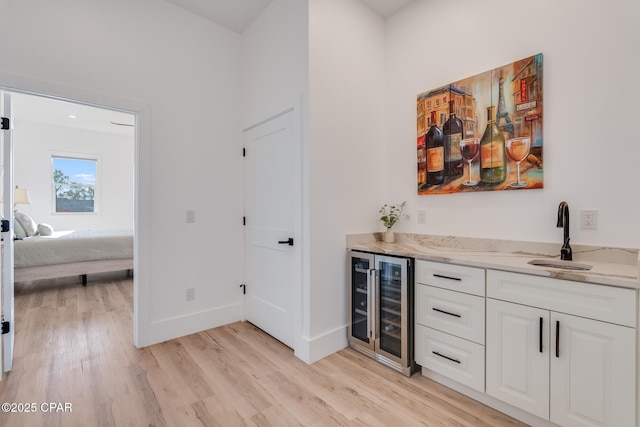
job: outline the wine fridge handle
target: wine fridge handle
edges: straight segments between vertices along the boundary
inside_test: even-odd
[[[379,336],[379,333],[377,321],[377,316],[379,312],[379,307],[378,309],[379,301],[379,283],[380,275],[379,270],[375,269],[372,272],[372,282],[371,303],[370,316],[372,325],[373,337],[374,340],[377,340]]]
[[[368,268],[367,273],[367,284],[366,282],[367,290],[367,337],[369,340],[373,340],[372,323],[372,318],[371,320],[372,312],[372,301],[373,285],[372,287],[373,281],[372,276],[373,270]]]

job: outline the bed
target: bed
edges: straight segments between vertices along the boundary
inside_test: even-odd
[[[82,284],[86,286],[88,274],[127,270],[133,270],[133,230],[117,230],[91,230],[53,231],[48,235],[42,235],[35,233],[14,241],[14,282],[20,282],[79,275],[82,279]]]

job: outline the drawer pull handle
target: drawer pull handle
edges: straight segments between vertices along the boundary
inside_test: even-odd
[[[438,356],[454,362],[459,364],[461,363],[459,360],[449,357],[438,352],[434,350],[432,353]]]
[[[457,281],[461,281],[462,280],[461,278],[448,276],[437,274],[434,273],[433,276],[434,277],[451,280]]]
[[[442,310],[435,307],[433,307],[432,310],[438,312],[451,316],[453,316],[459,318],[461,317],[461,315],[445,311],[446,310]]]

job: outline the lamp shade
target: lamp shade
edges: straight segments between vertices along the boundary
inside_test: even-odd
[[[31,202],[29,192],[27,189],[17,187],[14,191],[14,206],[18,204],[31,204]]]

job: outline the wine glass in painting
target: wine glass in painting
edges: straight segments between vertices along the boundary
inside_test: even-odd
[[[477,181],[471,179],[472,165],[473,160],[478,156],[480,144],[479,143],[479,138],[469,138],[467,139],[463,139],[460,143],[460,149],[463,159],[467,161],[468,165],[468,179],[462,183],[465,186],[474,186],[479,185]]]
[[[520,165],[523,160],[526,159],[530,151],[530,137],[518,137],[516,138],[508,139],[506,143],[506,153],[508,157],[516,163],[517,173],[517,181],[511,183],[509,187],[516,188],[521,188],[525,187],[529,184],[520,180]]]

